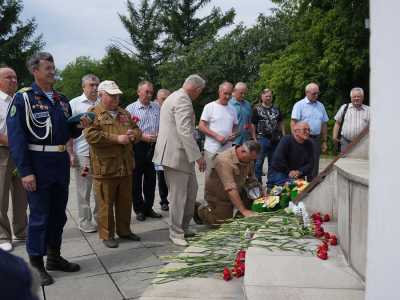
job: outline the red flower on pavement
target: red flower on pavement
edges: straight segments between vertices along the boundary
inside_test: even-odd
[[[318,246],[318,251],[322,251],[327,252],[329,248],[329,247],[327,243],[323,243]]]
[[[230,270],[226,267],[224,267],[223,274],[223,279],[226,281],[228,281],[232,279],[232,276]]]
[[[330,239],[330,235],[329,232],[325,232],[324,235],[325,239],[329,239],[328,240]]]
[[[327,260],[328,258],[328,256],[327,252],[322,251],[318,251],[320,252],[317,252],[317,257],[323,260]]]
[[[332,246],[336,246],[338,244],[337,239],[335,236],[334,238],[332,238],[330,239],[330,243]]]
[[[329,222],[330,220],[330,215],[329,214],[325,214],[323,218],[324,223],[325,222]]]

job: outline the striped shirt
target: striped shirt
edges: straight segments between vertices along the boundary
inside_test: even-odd
[[[141,129],[142,133],[147,134],[152,134],[150,135],[158,134],[159,129],[160,113],[160,106],[151,101],[148,105],[142,104],[139,99],[126,107],[126,110],[130,113],[131,117],[134,117],[138,119],[137,125]]]
[[[341,135],[346,139],[350,141],[354,139],[365,127],[369,126],[370,116],[370,110],[368,106],[364,105],[363,104],[360,108],[356,108],[352,103],[350,103],[343,122],[342,132]],[[341,122],[346,104],[344,104],[339,109],[335,116],[335,121]]]

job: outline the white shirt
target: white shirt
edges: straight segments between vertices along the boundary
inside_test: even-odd
[[[217,102],[218,101],[214,101],[207,104],[204,108],[200,119],[208,123],[208,128],[213,131],[222,136],[227,137],[232,134],[233,129],[234,125],[238,125],[237,115],[235,109],[228,105],[223,105]],[[210,136],[206,135],[204,146],[204,149],[211,153],[215,153],[220,152],[232,147],[232,142],[228,142],[223,145],[219,142]]]
[[[11,104],[12,98],[12,97],[2,91],[0,91],[0,134],[4,135],[8,134],[7,133],[6,119],[9,106]]]
[[[98,104],[98,100],[94,102],[88,99],[87,98],[85,94],[82,94],[82,95],[73,99],[69,102],[71,107],[72,112],[72,116],[77,115],[77,114],[86,112],[91,108]],[[81,134],[78,138],[74,139],[74,151],[76,155],[81,156],[89,156],[89,146],[83,134]]]
[[[361,107],[357,108],[351,103],[349,103],[348,109],[345,115],[341,135],[347,140],[351,141],[357,136],[358,136],[365,127],[369,126],[370,116],[370,111],[369,107],[365,105],[361,105]],[[335,121],[341,122],[346,104],[343,104],[340,108],[335,116]]]

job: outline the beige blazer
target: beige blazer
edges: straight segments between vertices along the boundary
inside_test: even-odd
[[[194,172],[194,164],[201,156],[201,154],[193,134],[195,126],[194,113],[192,102],[190,98],[182,88],[171,94],[164,102],[161,108],[160,117],[159,133],[156,144],[153,158],[153,162],[157,164],[190,173]]]

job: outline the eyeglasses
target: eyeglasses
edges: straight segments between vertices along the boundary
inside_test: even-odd
[[[306,132],[310,132],[310,129],[308,128],[304,128],[300,129],[296,129],[295,131],[301,132],[299,131]]]
[[[313,96],[317,96],[321,93],[319,92],[313,92],[315,93],[311,93],[309,94]]]

